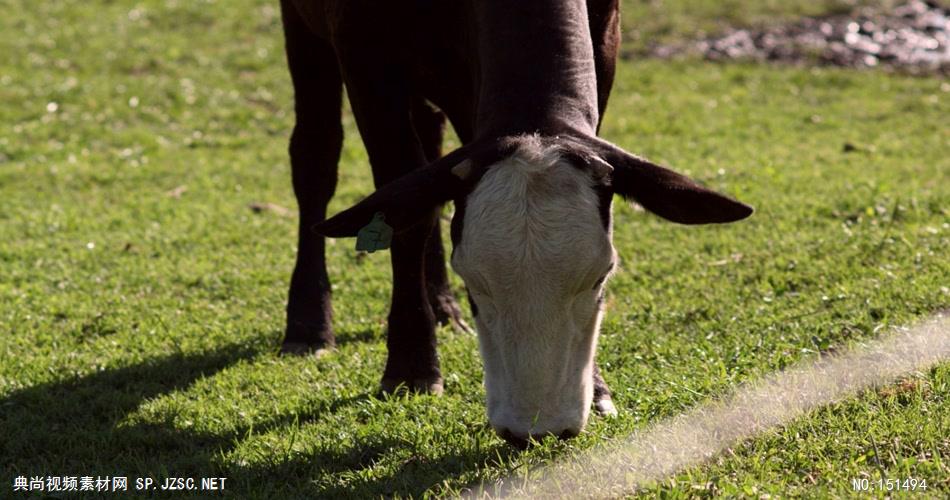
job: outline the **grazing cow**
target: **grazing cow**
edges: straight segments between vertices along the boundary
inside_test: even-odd
[[[448,289],[437,216],[444,202],[456,204],[451,226],[452,266],[465,281],[479,337],[490,424],[500,435],[516,445],[543,434],[571,437],[583,430],[592,404],[601,414],[614,412],[609,392],[593,361],[603,306],[604,284],[616,261],[611,239],[611,199],[616,192],[664,218],[684,224],[721,223],[747,218],[753,209],[595,137],[612,84],[619,39],[618,0],[416,0],[398,1],[342,0],[281,0],[287,55],[295,91],[296,123],[290,143],[293,183],[300,209],[299,248],[289,296],[284,352],[316,350],[332,346],[330,291],[324,256],[324,237],[360,236],[374,249],[391,244],[393,287],[387,334],[388,357],[382,380],[383,391],[402,386],[438,394],[443,389],[434,339],[436,321],[461,321],[457,305]],[[377,191],[351,208],[325,221],[327,204],[334,191],[342,141],[341,96],[344,85],[370,161]],[[443,157],[440,153],[445,117],[450,120],[464,146]]]

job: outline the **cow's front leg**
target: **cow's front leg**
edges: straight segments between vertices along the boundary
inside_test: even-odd
[[[412,121],[410,87],[400,67],[366,63],[366,61],[398,61],[398,54],[381,54],[385,47],[369,47],[356,43],[346,45],[351,50],[343,54],[342,67],[356,121],[372,166],[374,183],[379,188],[429,163]],[[435,339],[435,319],[427,296],[425,270],[426,241],[437,223],[435,208],[417,223],[393,236],[390,250],[393,270],[393,286],[386,341],[389,352],[381,383],[382,392],[391,392],[400,387],[421,392],[442,393],[442,384]]]
[[[387,342],[388,357],[381,384],[383,392],[395,392],[399,387],[419,392],[440,394],[443,388],[436,347],[436,320],[428,298],[424,266],[426,241],[437,223],[437,214],[434,210],[430,216],[416,225],[393,238],[391,253],[393,272],[392,304],[388,320]]]
[[[436,320],[439,324],[449,325],[459,330],[472,332],[463,319],[461,310],[456,299],[449,286],[440,226],[437,221],[433,226],[426,245],[425,256],[425,274],[428,299]],[[446,118],[444,114],[420,98],[414,98],[412,104],[412,122],[426,159],[430,163],[439,159],[442,155],[442,147]]]
[[[429,302],[438,323],[444,325],[450,325],[457,330],[472,333],[471,327],[464,321],[461,309],[449,286],[440,227],[437,222],[433,227],[426,246],[425,261],[426,288]]]

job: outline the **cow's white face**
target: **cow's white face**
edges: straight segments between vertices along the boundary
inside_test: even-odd
[[[489,168],[467,198],[460,241],[453,251],[452,266],[465,281],[472,300],[484,368],[488,417],[493,428],[504,437],[520,439],[547,434],[574,436],[585,426],[593,398],[592,369],[602,310],[603,286],[615,260],[609,225],[603,218],[593,175],[563,160],[555,150],[523,148],[514,155]]]

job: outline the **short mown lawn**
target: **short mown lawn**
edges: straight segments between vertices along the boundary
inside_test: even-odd
[[[608,287],[608,307],[598,358],[621,414],[615,419],[593,418],[585,434],[566,443],[550,439],[524,453],[508,447],[487,425],[476,337],[446,329],[439,333],[445,395],[375,397],[385,355],[384,325],[390,285],[387,253],[357,255],[352,240],[332,241],[329,249],[339,347],[321,358],[277,356],[297,229],[286,148],[292,121],[292,95],[283,58],[278,6],[275,1],[6,2],[0,31],[0,394],[0,497],[27,497],[11,488],[17,476],[127,476],[134,497],[134,477],[227,477],[224,493],[236,498],[277,498],[453,495],[630,433],[727,393],[737,385],[929,316],[950,304],[950,84],[937,78],[900,76],[883,72],[640,59],[622,61],[601,136],[666,164],[757,207],[750,220],[717,228],[676,226],[615,200],[615,243],[622,265]],[[732,448],[715,460],[649,486],[644,493],[672,498],[713,495],[850,496],[852,478],[915,478],[927,480],[927,496],[950,496],[950,364],[825,408]],[[339,211],[372,191],[368,164],[350,116],[340,186],[330,211]],[[690,1],[668,2],[670,11],[686,17]],[[768,2],[773,10],[749,9],[751,21],[783,10]],[[805,2],[789,2],[785,15],[797,15]],[[251,211],[251,203],[271,203],[279,208]],[[646,22],[647,33],[668,33]]]

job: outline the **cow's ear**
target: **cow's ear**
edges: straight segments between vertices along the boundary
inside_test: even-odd
[[[413,225],[434,209],[449,200],[462,186],[462,182],[450,173],[437,168],[441,165],[430,165],[411,172],[377,190],[369,196],[353,206],[314,226],[313,230],[319,234],[330,237],[356,237],[360,230],[375,220],[384,223],[397,233]]]
[[[411,172],[380,188],[359,203],[314,226],[313,230],[319,234],[330,237],[352,237],[372,223],[376,225],[368,228],[374,231],[384,222],[387,227],[382,226],[387,232],[390,228],[397,233],[415,224],[437,207],[468,192],[483,172],[483,162],[492,158],[483,151],[473,147],[463,147],[429,165]]]
[[[682,224],[726,223],[743,219],[751,215],[754,211],[752,207],[704,187],[687,177],[642,158],[633,155],[611,144],[601,143],[598,149],[604,160],[613,167],[611,182],[614,192],[635,201],[649,211],[665,219]]]

